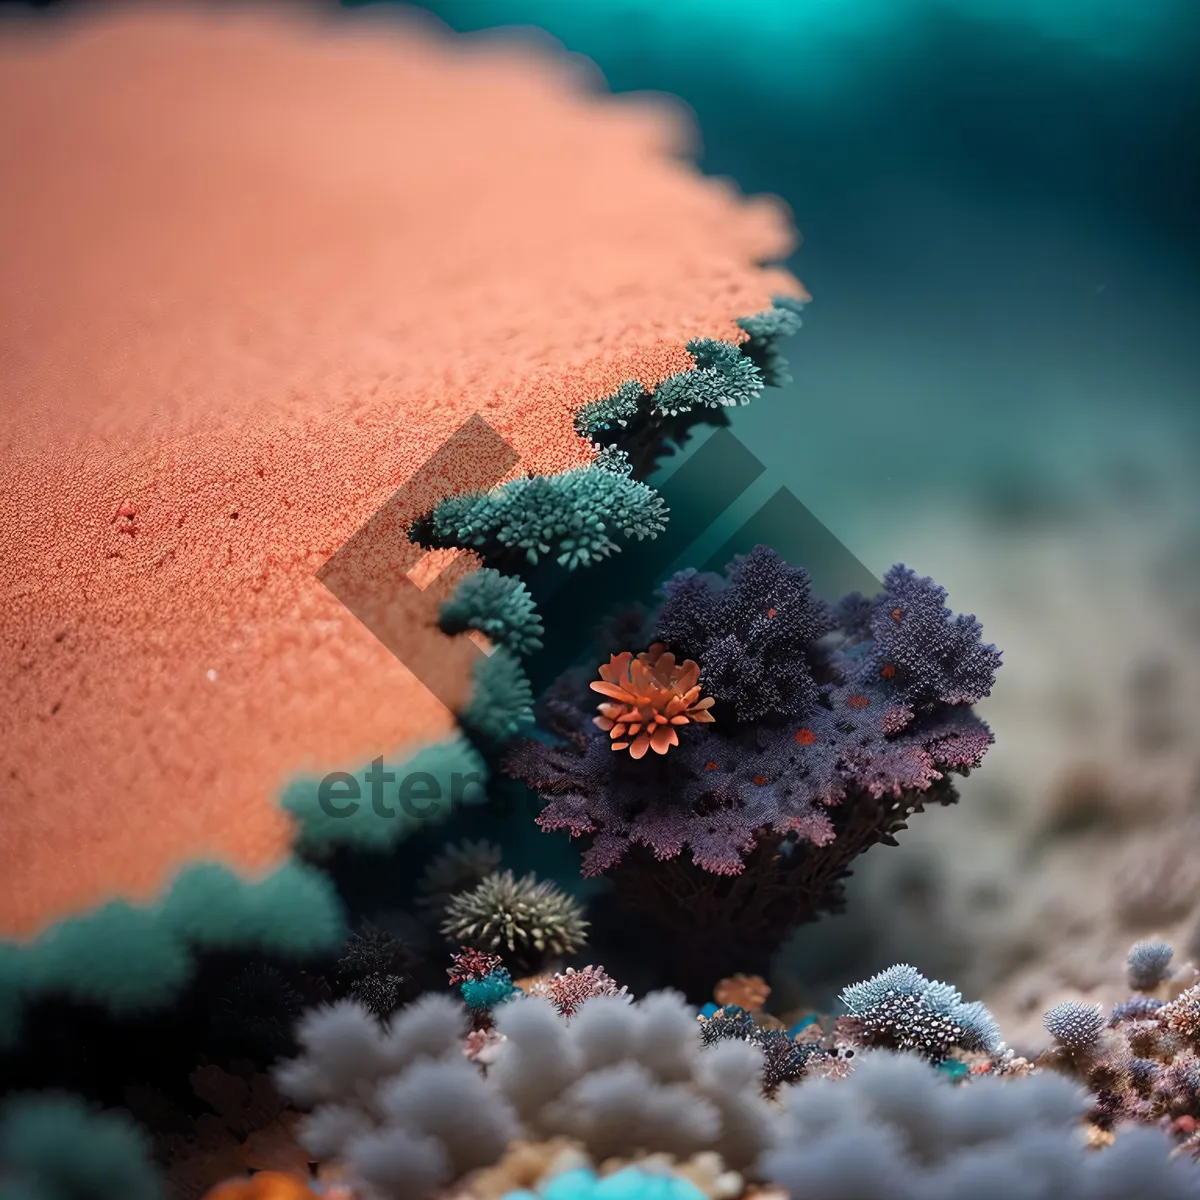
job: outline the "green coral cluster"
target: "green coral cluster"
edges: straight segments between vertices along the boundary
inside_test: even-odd
[[[188,866],[177,877],[164,898],[151,905],[139,907],[121,899],[53,926],[29,945],[0,944],[0,1045],[16,1042],[22,1004],[43,996],[64,996],[102,1006],[119,1015],[169,1003],[192,978],[194,950],[236,950],[256,948],[297,958],[337,948],[344,937],[341,903],[329,879],[317,869],[292,860],[260,882],[249,882],[221,864],[203,863]]]
[[[465,577],[458,585],[450,600],[443,604],[439,616],[439,626],[443,633],[452,636],[471,630],[481,633],[497,645],[518,654],[532,653],[542,647],[543,624],[528,588],[518,579],[485,567]]]
[[[158,1200],[162,1193],[161,1180],[151,1158],[149,1141],[136,1125],[123,1113],[94,1110],[76,1097],[50,1093],[21,1096],[10,1100],[0,1114],[0,1198],[11,1200]]]
[[[763,377],[754,362],[736,344],[709,339],[697,339],[687,343],[687,349],[696,361],[696,367],[670,376],[653,393],[653,409],[666,417],[704,409],[719,409],[746,405],[760,394],[764,385]]]
[[[641,384],[635,380],[624,382],[613,394],[588,403],[576,414],[575,427],[581,436],[590,436],[601,431],[608,431],[615,425],[623,428],[638,415],[647,394]]]
[[[788,369],[788,362],[779,349],[779,341],[798,332],[802,325],[803,302],[790,297],[781,296],[773,298],[773,307],[752,316],[740,319],[737,323],[751,337],[740,349],[758,366],[764,385],[772,387],[781,387],[792,381]]]
[[[460,734],[424,747],[399,764],[388,765],[380,759],[355,774],[349,772],[299,778],[287,788],[280,803],[299,823],[298,845],[308,853],[343,845],[385,853],[434,817],[447,818],[456,806],[480,804],[487,798],[484,788],[488,774],[483,758],[464,736]],[[393,797],[397,779],[408,792],[408,800],[398,803],[383,792],[385,781]],[[380,805],[376,807],[373,780],[377,774],[380,779]]]
[[[620,548],[618,539],[654,537],[665,528],[667,511],[660,497],[651,488],[601,464],[593,464],[552,476],[529,476],[503,484],[487,492],[450,496],[413,527],[413,539],[430,548],[470,547],[486,558],[514,551],[534,566],[547,557],[570,570],[605,558]]]
[[[486,753],[502,748],[533,719],[533,698],[531,684],[517,656],[502,648],[480,658],[473,669],[473,687],[470,703],[457,714],[459,724],[468,738]]]

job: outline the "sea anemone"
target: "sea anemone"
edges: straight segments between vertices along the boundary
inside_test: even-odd
[[[600,679],[589,684],[592,690],[610,698],[609,702],[599,704],[600,715],[593,719],[595,726],[609,733],[614,751],[629,749],[632,758],[641,759],[650,748],[662,756],[671,747],[679,744],[676,726],[692,723],[712,723],[714,719],[709,710],[714,703],[713,697],[700,698],[700,666],[689,658],[678,664],[663,642],[657,642],[635,656],[630,651],[611,656],[609,663],[599,667]]]
[[[516,879],[511,871],[490,874],[473,890],[456,895],[448,903],[441,933],[454,943],[494,953],[506,950],[522,963],[570,954],[584,944],[587,925],[577,902],[548,881],[540,881],[531,873]]]

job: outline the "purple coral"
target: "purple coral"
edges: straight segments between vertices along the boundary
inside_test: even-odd
[[[590,876],[613,869],[633,847],[646,846],[661,861],[689,852],[701,869],[719,875],[737,875],[762,831],[820,848],[838,837],[835,809],[850,797],[897,800],[926,792],[949,772],[965,773],[978,765],[992,740],[990,729],[965,706],[989,690],[999,657],[994,647],[981,645],[978,622],[949,613],[942,589],[900,566],[889,572],[884,593],[871,602],[869,620],[858,596],[836,610],[853,620],[849,628],[836,629],[834,615],[811,595],[810,577],[761,545],[729,565],[725,578],[685,572],[665,586],[667,600],[658,617],[656,639],[700,662],[703,682],[723,712],[714,725],[684,729],[678,746],[654,761],[618,759],[592,727],[593,701],[570,676],[559,683],[542,719],[567,743],[559,748],[528,740],[511,753],[507,768],[550,799],[538,820],[543,829],[591,837],[583,871]],[[889,819],[899,820],[901,809],[884,804]],[[862,638],[867,628],[876,632],[876,641]]]
[[[676,898],[680,920],[712,937],[715,922],[740,937],[744,953],[766,952],[793,925],[839,905],[849,862],[873,843],[891,844],[908,817],[929,802],[952,803],[956,796],[946,777],[976,768],[993,739],[989,728],[969,709],[969,701],[989,691],[1000,655],[980,642],[978,622],[948,612],[942,589],[900,566],[889,572],[884,593],[869,601],[854,595],[832,610],[812,596],[809,575],[760,545],[717,576],[686,571],[664,586],[665,603],[644,636],[700,664],[702,686],[714,698],[714,723],[679,727],[677,745],[638,760],[611,752],[608,738],[595,728],[596,696],[588,690],[589,670],[563,675],[540,707],[540,720],[560,742],[523,741],[510,752],[505,768],[539,792],[547,802],[537,820],[544,830],[564,830],[587,841],[582,870],[589,876],[612,873],[625,900],[662,911],[664,895]],[[714,978],[747,967],[748,959],[733,955]]]
[[[819,638],[833,628],[832,614],[812,593],[808,572],[791,566],[764,545],[731,562],[724,578],[713,573],[681,572],[663,587],[667,600],[658,616],[659,634],[677,653],[701,662],[704,687],[731,708],[739,721],[756,721],[769,714],[800,715],[814,708],[819,694],[810,657]]]

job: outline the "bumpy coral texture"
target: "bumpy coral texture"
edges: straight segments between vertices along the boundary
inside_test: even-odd
[[[489,568],[483,568],[465,577],[459,584],[450,600],[443,604],[439,614],[439,627],[450,636],[469,630],[474,630],[484,635],[495,644],[509,649],[516,654],[529,654],[541,648],[541,638],[544,628],[532,597],[522,581]]]
[[[535,475],[511,481],[492,490],[448,497],[414,525],[412,539],[432,549],[467,547],[489,560],[517,554],[533,566],[546,557],[569,569],[585,566],[619,551],[622,540],[653,538],[666,527],[667,507],[652,489],[627,474],[619,457],[611,454],[606,460],[556,475]]]
[[[542,719],[563,743],[521,742],[507,758],[507,768],[549,798],[538,820],[542,828],[591,838],[583,869],[590,876],[611,869],[636,845],[648,846],[659,859],[672,859],[686,851],[709,873],[737,875],[760,830],[822,847],[837,837],[835,820],[851,820],[861,797],[893,799],[922,794],[949,773],[964,773],[979,765],[993,735],[968,706],[989,692],[1000,653],[982,642],[975,618],[951,615],[942,589],[901,566],[887,573],[884,593],[870,601],[851,596],[834,613],[812,595],[808,574],[761,545],[718,576],[685,572],[668,583],[654,638],[701,664],[700,685],[716,699],[713,724],[682,728],[677,748],[639,761],[611,753],[608,738],[594,728],[588,700],[575,675],[564,676],[543,708]]]
[[[854,1018],[862,1039],[868,1045],[896,1050],[914,1051],[935,1062],[943,1061],[955,1048],[996,1052],[1003,1046],[997,1022],[981,1002],[964,1002],[958,990],[946,983],[932,982],[909,964],[898,964],[865,981],[846,988],[840,997]]]
[[[1110,1147],[1098,1153],[1086,1146],[1080,1125],[1086,1103],[1082,1089],[1049,1073],[1013,1079],[984,1077],[957,1087],[917,1058],[881,1052],[870,1053],[847,1080],[817,1080],[789,1090],[782,1143],[761,1160],[762,1173],[796,1200],[935,1200],[1068,1197],[1072,1200],[1114,1200],[1136,1196],[1178,1200],[1196,1196],[1200,1173],[1195,1164],[1169,1158],[1169,1145],[1157,1129],[1124,1130]]]
[[[705,1049],[693,1014],[674,993],[654,993],[634,1003],[616,995],[590,998],[569,1022],[546,1000],[518,997],[494,1010],[495,1027],[503,1037],[485,1078],[464,1056],[462,1046],[468,1023],[466,1012],[447,997],[430,995],[401,1011],[384,1027],[362,1008],[344,1003],[308,1015],[298,1029],[303,1056],[277,1069],[281,1091],[313,1110],[302,1131],[303,1144],[316,1156],[344,1158],[355,1182],[386,1198],[424,1200],[471,1170],[495,1164],[516,1137],[537,1141],[566,1137],[577,1141],[595,1162],[646,1151],[686,1158],[703,1151],[716,1151],[733,1169],[747,1169],[772,1142],[773,1114],[759,1094],[760,1053],[752,1046],[731,1043]]]
[[[0,329],[8,330],[0,421],[0,554],[6,591],[0,658],[15,665],[0,713],[0,766],[8,871],[0,905],[0,934],[22,937],[114,895],[149,901],[182,862],[211,855],[251,874],[280,864],[292,833],[276,793],[293,772],[361,761],[449,733],[453,716],[314,575],[376,513],[361,579],[383,628],[424,616],[429,593],[398,585],[414,564],[399,553],[408,523],[444,495],[491,485],[473,461],[452,462],[431,495],[388,501],[471,415],[478,412],[521,456],[509,476],[585,467],[596,453],[574,428],[575,413],[634,379],[647,390],[691,367],[690,340],[746,341],[735,321],[800,288],[776,263],[791,251],[790,222],[777,204],[748,200],[681,160],[693,149],[678,110],[647,100],[610,100],[593,70],[542,48],[459,40],[413,15],[382,24],[270,6],[262,10],[86,5],[51,36],[19,25],[4,30],[0,60],[0,158],[20,187],[0,187]],[[434,626],[436,603],[421,650],[465,701],[476,650],[465,638],[448,647]]]

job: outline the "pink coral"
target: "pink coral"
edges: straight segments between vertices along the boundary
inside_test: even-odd
[[[529,995],[549,999],[564,1017],[572,1017],[587,1000],[600,996],[629,996],[625,986],[619,987],[602,967],[589,965],[579,970],[569,968],[546,979],[535,982],[529,990]]]

